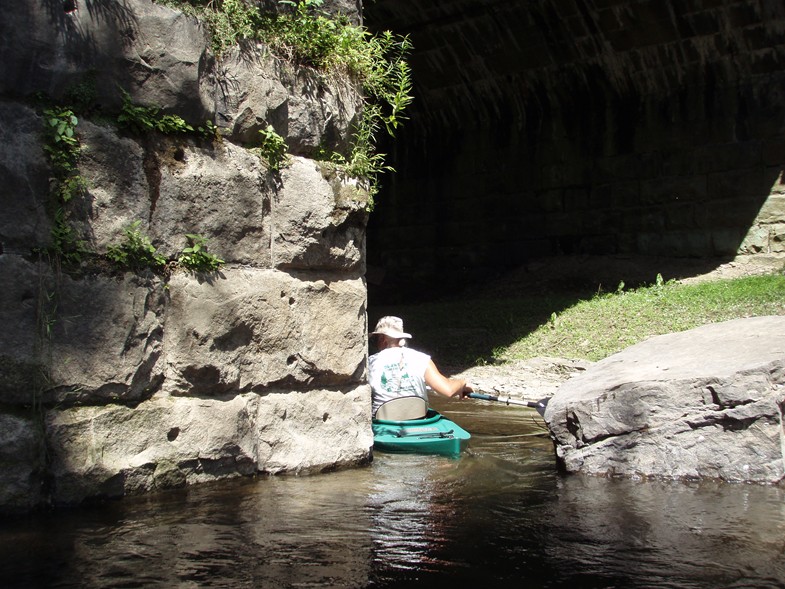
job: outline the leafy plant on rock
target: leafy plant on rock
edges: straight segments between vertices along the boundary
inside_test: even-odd
[[[413,47],[408,37],[395,35],[388,31],[375,36],[361,26],[354,25],[344,16],[332,16],[322,10],[323,0],[278,1],[279,10],[264,12],[254,3],[244,0],[158,0],[200,18],[210,29],[214,52],[219,56],[230,47],[248,41],[264,43],[274,55],[299,67],[309,68],[328,76],[346,76],[363,88],[365,102],[361,119],[355,130],[350,154],[330,154],[326,157],[339,171],[362,180],[369,194],[369,208],[373,207],[373,197],[378,191],[378,176],[392,168],[384,164],[386,155],[376,152],[376,131],[383,126],[392,136],[405,119],[404,112],[413,100],[411,71],[406,58]]]
[[[172,134],[194,132],[194,128],[178,115],[172,114],[160,114],[160,108],[135,105],[127,91],[122,90],[123,98],[123,104],[117,120],[120,125],[138,133],[156,131],[166,134]]]
[[[71,109],[60,107],[53,107],[43,111],[46,121],[47,139],[44,148],[48,155],[53,168],[57,174],[69,174],[74,170],[81,150],[78,138],[76,134],[76,127],[79,120]]]
[[[89,252],[86,242],[81,239],[70,223],[67,212],[62,207],[55,210],[54,221],[51,232],[52,246],[51,253],[57,256],[61,261],[70,266],[75,266],[81,263],[84,258]]]
[[[260,151],[261,155],[267,162],[271,169],[277,171],[286,160],[287,146],[283,137],[278,134],[270,124],[264,129],[259,131],[262,138],[261,142]]]
[[[166,258],[158,253],[148,237],[138,229],[142,221],[136,220],[124,229],[125,241],[119,244],[111,245],[107,248],[107,258],[120,268],[125,268],[137,271],[146,268],[154,270],[161,270],[166,264]]]
[[[182,267],[193,272],[213,272],[219,269],[225,262],[214,254],[207,252],[207,240],[203,237],[197,234],[186,234],[189,245],[183,249],[177,260],[178,264]]]
[[[85,242],[80,238],[69,222],[70,215],[66,206],[73,198],[84,193],[88,185],[78,171],[78,162],[81,152],[81,147],[76,131],[79,120],[70,108],[55,106],[43,110],[45,125],[44,150],[47,154],[53,173],[50,184],[56,207],[51,234],[52,242],[52,254],[59,255],[60,259],[68,264],[78,264],[87,251]]]
[[[362,116],[357,125],[351,152],[348,157],[337,153],[331,155],[330,160],[343,173],[363,180],[369,195],[368,207],[373,209],[373,198],[378,191],[378,178],[381,173],[394,170],[385,164],[385,155],[376,152],[376,132],[382,123],[387,131],[392,136],[405,119],[404,112],[413,100],[411,71],[406,59],[412,47],[409,37],[397,36],[388,31],[376,36],[340,17],[335,18],[320,10],[324,0],[304,0],[296,3],[289,0],[282,0],[278,3],[290,9],[278,15],[260,15],[258,36],[278,55],[298,65],[326,72],[330,75],[345,75],[359,82],[363,88],[365,100]]]

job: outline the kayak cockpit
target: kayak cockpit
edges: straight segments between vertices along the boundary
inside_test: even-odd
[[[448,419],[433,409],[427,409],[425,415],[418,419],[399,420],[381,419],[373,419],[372,424],[374,439],[374,449],[390,452],[453,455],[458,455],[471,437],[469,433],[454,422]]]

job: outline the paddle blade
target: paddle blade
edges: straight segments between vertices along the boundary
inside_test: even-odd
[[[544,398],[538,401],[527,402],[527,406],[528,406],[536,409],[538,413],[542,416],[544,416],[545,409],[550,398]]]

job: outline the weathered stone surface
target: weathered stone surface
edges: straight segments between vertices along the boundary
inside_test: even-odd
[[[47,417],[47,431],[54,487],[53,500],[57,503],[75,503],[89,497],[104,496],[116,497],[161,488],[182,486],[188,483],[253,473],[255,468],[255,450],[252,428],[257,395],[237,396],[229,401],[193,399],[156,398],[133,408],[116,405],[101,407],[77,407],[61,411],[52,410]]]
[[[145,150],[136,140],[119,135],[115,127],[97,125],[87,120],[81,120],[77,128],[82,150],[79,162],[79,172],[87,183],[87,192],[78,215],[74,215],[75,224],[80,234],[99,252],[105,252],[108,246],[122,243],[124,239],[123,229],[138,221],[142,222],[138,230],[149,235],[148,223],[151,215],[152,191],[145,169]]]
[[[274,199],[272,212],[275,235],[272,246],[273,263],[276,268],[291,269],[321,268],[360,272],[365,272],[365,233],[367,194],[352,183],[343,181],[337,176],[313,161],[294,156],[289,165],[281,171],[282,187]]]
[[[785,316],[748,318],[703,326],[689,331],[655,337],[601,361],[564,384],[549,402],[544,416],[556,445],[557,456],[567,471],[591,474],[680,478],[704,478],[776,484],[785,477],[781,418],[785,385]]]
[[[187,245],[185,234],[198,234],[208,240],[208,251],[229,262],[267,266],[269,262],[270,227],[269,210],[272,189],[259,158],[248,151],[228,142],[220,142],[210,150],[188,145],[170,145],[166,151],[158,152],[156,166],[159,184],[154,189],[154,201],[152,205],[150,234],[166,256],[174,257]]]
[[[51,220],[46,210],[46,196],[48,192],[48,164],[41,141],[44,121],[33,110],[18,104],[0,103],[0,153],[0,209],[3,213],[0,217],[0,242],[5,251],[14,250],[24,253],[29,253],[31,243],[38,244],[48,244]]]
[[[124,406],[84,407],[50,411],[47,417],[48,442],[51,456],[55,503],[77,503],[87,498],[103,496],[115,497],[262,472],[309,472],[359,464],[368,460],[373,441],[370,426],[370,393],[366,384],[345,392],[316,390],[305,393],[273,394],[263,397],[250,393],[223,400],[196,398],[155,397],[132,409]]]
[[[0,58],[4,65],[0,79],[0,94],[26,96],[41,91],[56,99],[67,99],[79,84],[88,84],[95,93],[97,104],[116,109],[122,102],[118,86],[130,92],[136,102],[167,109],[193,121],[204,121],[212,109],[212,84],[206,75],[212,68],[205,29],[193,18],[148,0],[131,0],[123,3],[78,3],[78,10],[65,12],[66,5],[58,2],[18,3],[8,6],[0,25]]]
[[[0,507],[23,511],[50,501],[72,503],[97,496],[116,496],[259,472],[310,472],[357,464],[370,459],[370,392],[363,383],[367,350],[364,269],[365,193],[299,156],[279,175],[241,142],[258,145],[258,130],[272,123],[294,153],[311,155],[319,146],[344,152],[363,101],[353,83],[291,70],[262,54],[229,54],[217,70],[205,29],[196,19],[147,0],[130,0],[124,3],[14,3],[0,22],[0,119],[0,284],[0,428]],[[43,144],[44,118],[30,107],[33,93],[43,106],[72,105],[80,118],[76,131],[82,151],[75,170],[86,182],[86,192],[62,203],[50,191],[51,171]],[[186,233],[206,237],[209,251],[227,262],[218,273],[196,275],[170,264],[160,276],[143,269],[124,274],[102,257],[110,246],[127,243],[124,230],[139,220],[138,230],[171,262],[187,244]],[[123,89],[135,103],[179,115],[193,125],[227,116],[226,137],[209,139],[197,134],[136,133],[116,125]],[[61,264],[51,233],[56,210],[62,209],[67,228],[86,244],[80,264]],[[19,416],[31,410],[47,412],[44,420]],[[343,0],[328,7],[339,11],[352,3]]]
[[[160,386],[163,379],[163,368],[160,362],[164,297],[164,284],[159,280],[145,280],[131,273],[117,278],[98,276],[75,280],[67,276],[60,277],[56,289],[56,313],[53,317],[50,341],[50,357],[45,364],[49,374],[49,386],[43,391],[43,401],[48,404],[94,403],[99,405],[111,402],[135,403],[151,396]]]
[[[217,123],[234,142],[259,146],[261,138],[258,132],[271,124],[279,135],[285,137],[289,152],[301,156],[311,156],[320,148],[346,154],[353,130],[352,126],[362,107],[361,93],[347,80],[333,77],[328,80],[315,71],[305,70],[297,72],[272,57],[263,45],[252,50],[246,47],[231,49],[222,59],[219,66],[221,83],[216,88]]]
[[[42,485],[43,481],[41,465],[43,452],[43,444],[40,438],[40,426],[32,415],[26,417],[0,413],[0,469],[2,473],[0,489],[0,513],[9,513],[32,510],[42,501]]]
[[[0,352],[0,403],[11,405],[32,405],[43,384],[44,371],[41,360],[44,351],[41,347],[41,332],[46,329],[49,302],[45,293],[50,292],[53,284],[51,268],[45,263],[31,263],[19,256],[3,254],[0,258],[0,300],[0,325],[2,329]]]
[[[271,394],[260,399],[257,422],[258,460],[259,470],[268,473],[288,472],[305,473],[331,469],[338,465],[348,465],[357,464],[368,460],[373,442],[373,437],[370,425],[370,388],[365,384],[348,393],[325,390],[310,391],[306,393],[285,395]]]
[[[217,115],[216,123],[228,137],[235,141],[259,146],[261,138],[258,131],[266,128],[269,123],[281,132],[288,126],[288,93],[276,70],[276,61],[262,45],[251,52],[247,49],[231,48],[222,58],[219,65],[223,82],[217,86],[215,100]]]
[[[208,240],[208,250],[228,262],[269,264],[269,214],[271,187],[264,167],[257,156],[227,141],[203,147],[189,141],[170,138],[146,141],[144,147],[136,140],[119,135],[115,129],[84,122],[79,126],[84,155],[80,162],[80,171],[87,181],[89,188],[81,216],[80,231],[98,251],[106,251],[107,247],[125,242],[123,230],[135,221],[142,221],[139,230],[150,238],[161,254],[173,260],[187,244],[186,234],[198,234]]]
[[[318,149],[325,148],[347,155],[349,143],[355,130],[354,124],[362,108],[361,96],[356,88],[346,79],[336,78],[329,82],[306,71],[299,71],[295,75],[284,79],[289,90],[288,123],[285,133],[289,150],[296,155],[313,156]]]
[[[164,344],[167,361],[166,390],[174,394],[203,395],[222,395],[261,390],[274,385],[322,386],[359,381],[364,375],[366,347],[365,324],[366,292],[362,280],[314,280],[307,277],[299,278],[275,271],[243,268],[222,271],[222,277],[208,282],[184,273],[173,275],[169,288],[170,304],[167,310]]]

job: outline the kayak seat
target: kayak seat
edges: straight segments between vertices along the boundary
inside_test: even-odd
[[[428,407],[426,401],[420,397],[416,396],[408,396],[396,398],[386,402],[380,406],[375,415],[375,419],[390,421],[403,421],[417,419],[421,419],[426,416]]]

